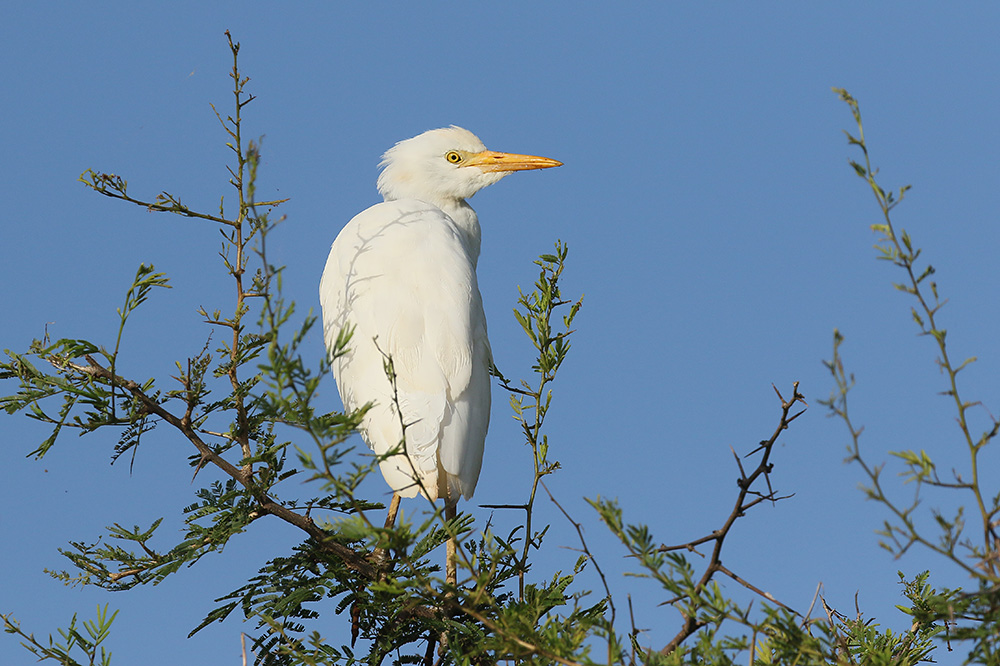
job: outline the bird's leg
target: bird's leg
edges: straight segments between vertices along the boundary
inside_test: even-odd
[[[385,528],[388,529],[394,527],[394,525],[401,498],[398,493],[394,493],[388,511],[387,517],[385,523]]]
[[[447,542],[446,581],[451,586],[457,585],[457,536],[451,535]],[[447,521],[453,520],[456,516],[456,510],[457,502],[446,500],[445,507],[445,517]]]
[[[393,529],[399,507],[401,498],[398,493],[394,493],[390,504],[384,526],[385,529]],[[385,548],[376,548],[372,554],[372,558],[377,567],[382,568],[388,564],[388,556]]]
[[[449,587],[457,587],[457,537],[452,535],[447,539],[446,552],[446,582]],[[454,500],[449,497],[445,499],[445,520],[451,522],[456,516],[457,500]],[[439,657],[443,660],[447,652],[448,644],[448,635],[447,631],[442,631],[438,639],[439,644],[438,649]],[[450,590],[446,593],[446,597],[450,599],[454,596],[454,592]]]

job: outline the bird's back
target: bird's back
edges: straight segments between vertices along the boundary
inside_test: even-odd
[[[403,496],[414,496],[422,487],[431,500],[441,496],[455,502],[459,496],[471,497],[479,475],[490,411],[490,352],[482,304],[475,272],[475,261],[453,221],[437,207],[419,200],[405,199],[378,204],[357,215],[345,226],[333,244],[320,286],[325,342],[330,350],[344,326],[354,326],[348,353],[333,361],[333,372],[346,410],[353,410],[373,402],[362,423],[362,435],[376,454],[383,455],[399,447],[405,425],[407,457],[395,455],[380,464],[389,485]],[[396,395],[383,367],[387,357],[391,357],[396,376]]]

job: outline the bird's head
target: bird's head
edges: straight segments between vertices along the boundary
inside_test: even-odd
[[[472,133],[460,127],[452,127],[430,130],[410,139],[399,142],[385,153],[380,165],[383,169],[378,179],[378,190],[386,200],[413,198],[435,203],[450,200],[463,200],[472,196],[479,190],[498,181],[511,172],[560,166],[561,162],[548,158],[491,151]]]

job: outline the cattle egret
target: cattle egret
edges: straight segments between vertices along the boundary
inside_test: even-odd
[[[431,500],[445,499],[446,516],[453,517],[458,497],[471,498],[479,477],[490,412],[490,370],[492,359],[476,272],[482,234],[476,213],[465,200],[512,172],[561,166],[560,162],[549,158],[489,151],[473,133],[455,126],[427,131],[395,145],[383,155],[377,187],[384,200],[354,217],[334,240],[320,284],[325,343],[330,352],[344,327],[354,330],[346,353],[331,359],[333,373],[346,411],[372,404],[361,424],[361,433],[368,446],[381,458],[380,470],[394,493],[390,517],[394,517],[399,497],[413,497],[419,492]],[[386,360],[391,358],[395,376],[395,390],[386,374]],[[449,557],[449,579],[454,581],[454,562]],[[454,542],[449,542],[449,556],[454,554]]]

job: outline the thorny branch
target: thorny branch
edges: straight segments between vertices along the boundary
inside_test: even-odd
[[[773,468],[770,459],[773,447],[784,430],[803,413],[808,405],[798,389],[799,382],[793,382],[793,396],[787,401],[774,386],[782,407],[781,416],[777,427],[769,439],[763,441],[748,455],[763,452],[756,468],[748,475],[737,458],[740,474],[737,482],[739,492],[731,512],[722,527],[703,537],[678,545],[669,546],[663,545],[659,550],[663,552],[685,550],[697,553],[696,546],[714,541],[714,546],[703,574],[693,590],[695,596],[704,591],[717,572],[727,575],[751,591],[788,610],[793,610],[776,600],[769,594],[752,585],[722,565],[721,555],[724,542],[734,524],[750,508],[764,501],[775,501],[788,498],[775,495],[770,485],[769,475]],[[665,655],[673,652],[680,644],[704,625],[693,614],[684,616],[684,626],[660,652]],[[769,490],[766,494],[753,489],[754,484],[763,476]],[[792,412],[797,403],[804,406],[801,410]],[[667,603],[674,603],[680,599],[672,599]]]

